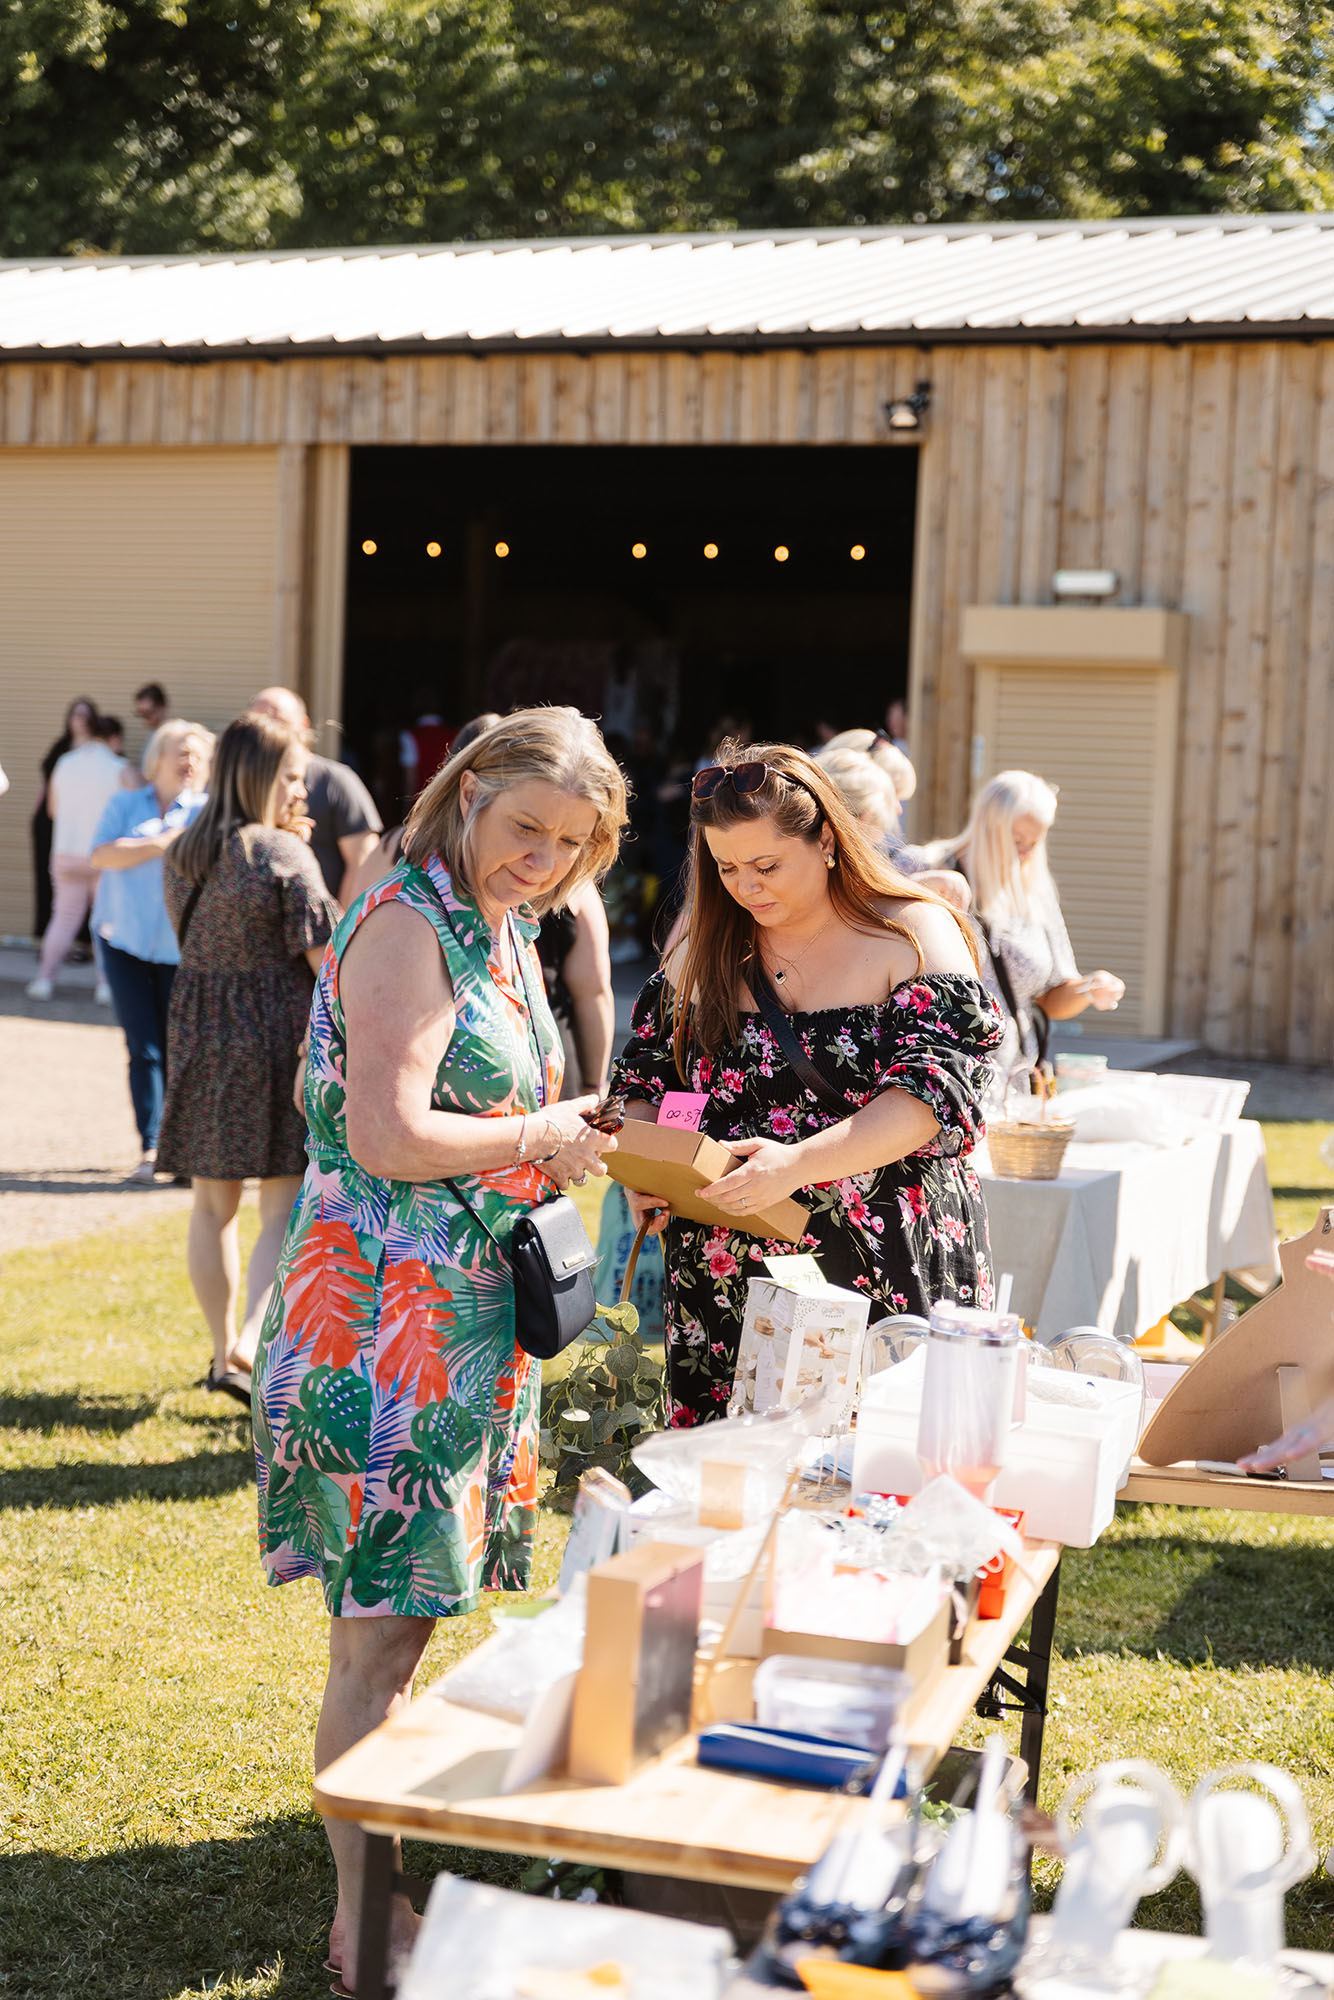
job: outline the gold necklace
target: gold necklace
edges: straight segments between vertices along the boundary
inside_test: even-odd
[[[793,970],[830,927],[835,919],[836,912],[832,910],[824,923],[794,957],[777,951],[773,946],[769,947],[774,956],[783,960],[789,971]],[[782,985],[786,980],[789,972],[776,969],[773,974],[775,984]],[[761,951],[762,962],[764,955]]]

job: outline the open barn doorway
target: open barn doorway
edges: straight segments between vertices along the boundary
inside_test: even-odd
[[[697,755],[722,717],[731,717],[755,735],[815,742],[833,729],[882,722],[888,700],[906,688],[917,452],[909,447],[363,447],[352,451],[344,724],[346,748],[365,774],[387,818],[399,818],[410,778],[400,747],[418,717],[436,714],[454,726],[474,713],[539,700],[570,702],[597,716],[621,756]]]

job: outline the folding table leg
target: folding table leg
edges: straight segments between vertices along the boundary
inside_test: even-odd
[[[1039,1785],[1051,1658],[1059,1589],[1060,1568],[1059,1562],[1032,1609],[1028,1647],[1012,1646],[1005,1655],[1005,1664],[1022,1669],[1024,1677],[1021,1682],[1003,1666],[997,1669],[976,1705],[979,1715],[997,1717],[1007,1711],[1021,1714],[1021,1753],[1029,1770],[1025,1795],[1036,1804]]]
[[[355,1985],[357,2000],[386,2000],[387,1988],[386,1980],[391,1911],[396,1877],[394,1840],[392,1836],[365,1832],[362,1860],[362,1888]]]
[[[1029,1771],[1026,1793],[1031,1803],[1037,1803],[1046,1717],[1051,1658],[1059,1593],[1060,1569],[1059,1563],[1035,1604],[1031,1619],[1029,1645],[1027,1649],[1026,1698],[1021,1724],[1021,1752]]]

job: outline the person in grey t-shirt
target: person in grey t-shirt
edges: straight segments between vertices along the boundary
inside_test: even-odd
[[[306,813],[313,823],[310,844],[330,894],[345,908],[343,889],[374,848],[384,827],[366,785],[348,765],[311,754],[305,771]],[[299,731],[308,745],[313,735],[306,706],[295,692],[283,686],[265,687],[250,703],[252,711],[272,716]]]

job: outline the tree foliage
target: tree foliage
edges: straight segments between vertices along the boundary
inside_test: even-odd
[[[182,250],[813,225],[1326,208],[1334,197],[1334,147],[1326,118],[1334,72],[1329,10],[1304,0],[809,0],[327,0],[10,0],[0,7],[0,249],[11,255]]]

